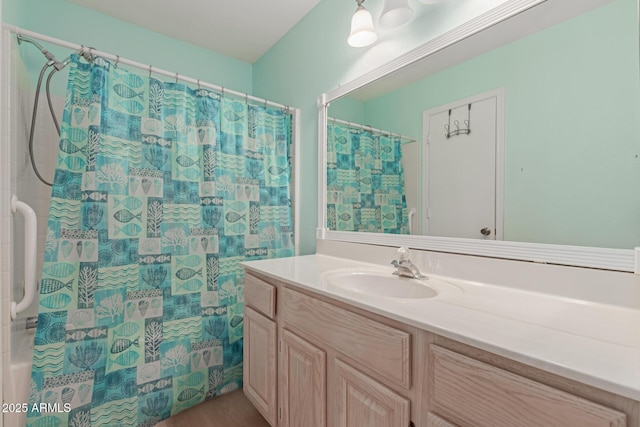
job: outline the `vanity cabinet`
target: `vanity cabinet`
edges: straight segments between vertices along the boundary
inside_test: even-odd
[[[411,333],[361,315],[332,303],[292,289],[281,283],[247,273],[245,277],[245,394],[272,426],[289,427],[321,427],[330,426],[353,427],[402,427],[411,425],[411,396],[416,394],[411,374]],[[278,388],[278,402],[274,404],[273,391],[263,383],[277,371],[267,355],[274,344],[272,334],[275,329],[278,335],[277,378],[272,384]]]
[[[268,283],[246,274],[245,285],[245,295],[244,322],[243,372],[244,392],[247,397],[263,416],[272,426],[276,426],[278,409],[277,404],[277,343],[277,328],[275,320],[275,302],[276,288]]]
[[[577,396],[537,382],[438,346],[432,345],[430,349],[430,395],[432,415],[429,426],[454,426],[501,427],[542,425],[562,427],[566,426],[621,427],[626,425],[626,416],[622,413],[592,402]]]
[[[273,427],[398,427],[411,426],[444,427],[558,426],[567,427],[640,427],[640,402],[605,392],[370,312],[278,281],[247,272],[245,282],[245,338],[244,393]]]
[[[280,376],[279,380],[281,393],[281,406],[282,410],[279,425],[283,427],[322,427],[326,426],[326,352],[288,330],[283,328],[280,332],[281,349],[280,354]]]
[[[333,358],[334,366],[333,370],[335,387],[335,421],[334,425],[338,427],[354,427],[358,426],[377,427],[410,426],[410,400],[398,394],[337,358]]]
[[[244,316],[244,360],[243,369],[244,391],[248,398],[271,425],[275,425],[277,410],[277,369],[276,365],[277,355],[277,336],[276,323],[249,307],[245,307]]]

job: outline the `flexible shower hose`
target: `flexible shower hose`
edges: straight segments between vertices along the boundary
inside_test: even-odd
[[[48,61],[41,70],[39,76],[35,91],[34,104],[28,145],[31,164],[36,175],[41,182],[48,186],[52,186],[53,184],[45,180],[39,171],[36,165],[33,146],[33,142],[40,92],[43,77],[46,70],[56,63],[53,61]],[[58,135],[60,135],[60,128],[52,103],[50,95],[50,81],[52,77],[58,70],[54,67],[47,77],[46,86],[46,93],[49,107]]]
[[[49,74],[46,81],[46,92],[49,109],[55,126],[59,137],[60,135],[60,126],[56,116],[54,108],[52,103],[50,89],[50,83],[51,79],[55,73],[59,71],[55,66]]]

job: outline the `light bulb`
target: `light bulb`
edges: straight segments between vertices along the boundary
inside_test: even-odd
[[[383,26],[389,28],[398,27],[410,21],[414,12],[410,7],[407,0],[385,0],[382,13],[378,22]]]
[[[377,35],[373,24],[373,20],[370,12],[361,5],[359,5],[352,18],[351,25],[351,31],[348,40],[348,45],[355,47],[364,47],[374,43],[377,39]]]

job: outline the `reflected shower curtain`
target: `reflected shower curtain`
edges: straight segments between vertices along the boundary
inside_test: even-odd
[[[243,272],[240,261],[293,255],[289,186],[289,150],[291,115],[286,111],[227,98],[206,89],[193,90],[182,84],[165,82],[116,67],[101,57],[89,65],[73,56],[50,209],[31,382],[30,406],[44,403],[52,412],[31,411],[27,417],[30,426],[148,426],[210,397],[242,386]]]
[[[327,142],[327,226],[330,230],[372,232],[403,234],[409,234],[401,145],[401,139],[387,134],[381,134],[329,120]]]

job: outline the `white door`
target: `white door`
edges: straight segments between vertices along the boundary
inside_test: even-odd
[[[426,191],[423,226],[424,234],[431,236],[490,239],[502,239],[502,121],[502,90],[479,95],[429,110],[424,112],[424,126],[427,143],[425,166]],[[447,125],[450,135],[447,139]]]

